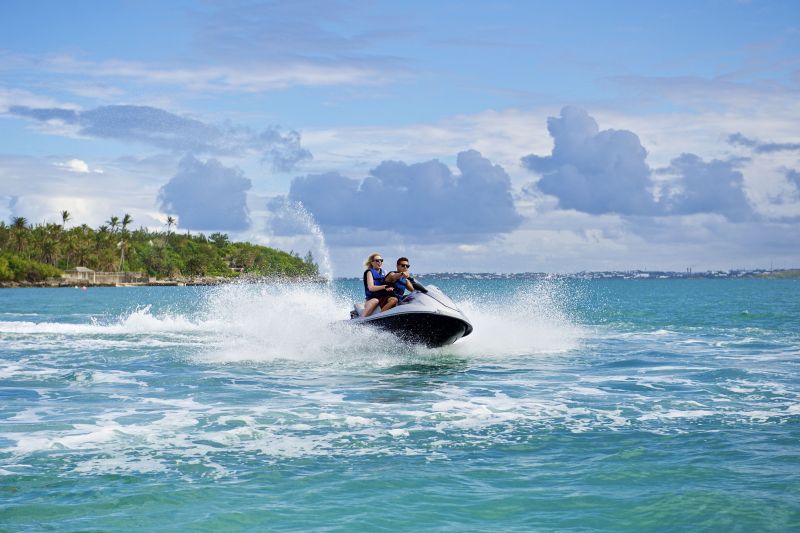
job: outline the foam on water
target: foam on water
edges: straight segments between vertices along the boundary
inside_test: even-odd
[[[37,410],[13,419],[26,428],[6,434],[17,458],[55,450],[62,451],[72,473],[91,475],[99,473],[153,473],[175,470],[173,455],[223,477],[228,471],[214,459],[220,448],[270,457],[385,454],[430,454],[438,448],[438,437],[418,437],[450,430],[472,434],[493,427],[513,428],[533,421],[568,416],[570,411],[561,399],[521,402],[505,394],[486,396],[452,386],[437,387],[432,398],[412,409],[353,399],[337,391],[339,377],[327,382],[326,371],[353,367],[368,371],[411,362],[433,363],[452,360],[512,358],[562,352],[579,346],[582,330],[569,319],[557,287],[543,285],[510,301],[470,299],[458,301],[475,325],[475,333],[453,346],[432,350],[416,346],[410,347],[375,329],[346,324],[353,295],[338,293],[328,284],[230,284],[207,289],[195,311],[184,314],[141,306],[110,319],[78,324],[20,321],[0,322],[0,332],[24,340],[35,349],[65,353],[58,345],[67,337],[73,349],[94,354],[113,348],[180,346],[188,361],[202,363],[194,371],[224,376],[239,369],[218,363],[260,363],[290,361],[285,398],[267,406],[257,400],[228,407],[192,398],[161,398],[161,387],[149,384],[162,378],[155,371],[94,368],[67,368],[42,370],[40,357],[0,367],[0,376],[40,382],[45,379],[63,381],[72,391],[110,393],[110,404],[54,429],[44,421],[60,418],[57,399],[43,395]],[[309,371],[309,386],[304,385],[298,368]],[[266,366],[264,372],[272,377],[279,367]],[[497,439],[497,435],[473,435],[479,439]],[[242,384],[238,389],[242,394],[249,388]]]
[[[566,307],[569,298],[563,288],[557,284],[545,281],[532,286],[529,290],[500,301],[469,299],[458,303],[473,324],[474,332],[454,346],[455,353],[467,356],[487,356],[502,357],[560,353],[577,349],[585,331],[570,315]]]
[[[663,317],[636,305],[612,314],[596,313],[568,287],[536,281],[520,285],[470,281],[469,296],[456,279],[442,284],[475,325],[475,333],[454,345],[436,350],[405,347],[376,330],[330,325],[347,319],[351,299],[359,296],[350,282],[306,285],[271,284],[108,292],[99,303],[76,308],[70,294],[53,292],[51,309],[24,301],[44,292],[7,293],[42,316],[3,316],[0,327],[0,475],[8,476],[4,496],[28,530],[63,529],[131,530],[129,520],[117,528],[89,522],[87,516],[147,508],[159,520],[194,502],[187,518],[174,520],[174,530],[203,529],[193,515],[226,507],[238,516],[276,496],[293,503],[287,514],[312,514],[320,509],[319,494],[330,494],[330,508],[397,502],[395,487],[409,487],[407,514],[415,514],[428,495],[449,494],[486,510],[487,520],[470,529],[530,529],[531,521],[514,524],[497,517],[498,501],[510,502],[527,486],[532,498],[515,503],[534,521],[537,504],[543,517],[576,493],[569,522],[551,523],[549,529],[568,529],[586,506],[617,493],[620,507],[648,514],[647,501],[669,498],[676,489],[690,495],[708,493],[709,485],[726,497],[748,487],[736,505],[747,505],[753,498],[772,515],[796,511],[794,455],[800,417],[799,347],[795,323],[750,331],[736,323],[681,322],[685,310],[677,305]],[[633,282],[608,286],[620,297],[643,288],[672,296],[675,284]],[[697,505],[693,495],[685,508],[657,515],[670,524]],[[771,529],[766,522],[746,524],[748,530],[792,530],[793,521]],[[720,506],[701,510],[705,518],[730,512],[727,499]],[[593,525],[602,510],[594,504],[585,521]],[[415,515],[417,524],[429,524],[433,511]],[[100,503],[65,525],[76,509]],[[620,521],[615,529],[638,529],[629,521]],[[306,523],[297,523],[283,529],[314,529]],[[238,490],[233,501],[215,499]],[[726,524],[712,524],[705,529],[727,530]],[[756,302],[765,284],[751,291]],[[52,516],[43,527],[38,516]]]
[[[404,345],[392,337],[368,327],[355,328],[346,322],[352,302],[347,296],[342,296],[324,285],[266,284],[262,285],[230,285],[217,288],[210,292],[205,305],[207,321],[220,328],[217,343],[203,354],[204,360],[231,361],[267,361],[276,359],[327,360],[351,357],[376,361],[410,355],[447,354],[463,357],[502,357],[562,352],[577,348],[583,330],[572,322],[558,298],[559,294],[555,287],[543,284],[507,302],[468,300],[458,302],[475,327],[473,334],[451,346],[436,350]]]
[[[301,235],[305,233],[310,236],[314,244],[316,254],[315,257],[320,270],[320,274],[330,282],[333,280],[333,270],[329,252],[324,234],[311,212],[306,209],[302,202],[296,201],[290,201],[285,199],[273,205],[271,214],[272,222],[291,228],[290,233]]]
[[[19,334],[55,334],[80,336],[87,335],[130,335],[173,332],[201,331],[207,328],[207,324],[181,315],[167,314],[154,315],[151,311],[151,306],[147,305],[127,312],[116,318],[106,321],[100,321],[93,319],[88,323],[38,322],[22,321],[0,321],[0,333]]]
[[[326,243],[324,232],[323,232],[312,214],[305,207],[301,202],[294,202],[290,204],[297,213],[299,218],[314,238],[317,244],[317,257],[319,262],[320,272],[330,283],[333,279],[333,269],[330,257],[330,253]]]
[[[392,337],[368,327],[355,327],[346,323],[352,303],[352,296],[337,294],[330,284],[258,283],[219,285],[206,291],[200,310],[185,314],[174,311],[154,312],[150,305],[141,306],[110,319],[98,320],[93,318],[87,323],[0,321],[0,333],[36,338],[32,342],[45,346],[63,336],[75,337],[71,345],[88,348],[113,347],[122,348],[141,341],[152,347],[167,345],[203,345],[195,357],[205,362],[262,362],[278,360],[329,361],[348,359],[377,361],[394,360],[398,356],[434,354],[447,354],[462,357],[502,357],[563,352],[577,348],[584,331],[570,319],[563,305],[563,295],[558,287],[544,283],[535,286],[529,291],[503,300],[455,299],[475,326],[474,332],[454,345],[437,351],[404,345]]]
[[[376,332],[366,328],[354,328],[342,321],[349,317],[349,302],[338,299],[328,284],[286,284],[270,283],[266,284],[238,284],[222,286],[209,291],[203,306],[206,323],[215,327],[212,344],[198,356],[203,361],[229,362],[240,361],[263,362],[281,359],[290,360],[328,360],[348,354],[355,356],[378,345]]]

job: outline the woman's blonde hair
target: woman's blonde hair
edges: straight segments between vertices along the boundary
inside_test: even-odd
[[[378,252],[372,252],[368,257],[364,264],[365,267],[370,268],[373,260],[376,256],[381,256],[382,254]]]

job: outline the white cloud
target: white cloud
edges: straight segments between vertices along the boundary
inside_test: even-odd
[[[457,249],[462,252],[468,254],[472,254],[481,253],[485,252],[486,248],[482,245],[466,244],[457,245]]]
[[[521,180],[530,178],[520,165],[519,157],[533,150],[544,152],[553,146],[545,126],[547,115],[558,112],[558,108],[547,107],[533,110],[509,109],[502,111],[490,111],[469,115],[460,115],[433,122],[421,122],[389,127],[361,127],[307,128],[303,130],[304,143],[314,154],[315,160],[305,166],[314,173],[335,171],[345,174],[364,173],[384,160],[409,160],[412,153],[415,161],[437,159],[454,166],[456,153],[472,148],[505,169],[514,180],[515,175]]]
[[[161,225],[156,216],[156,199],[160,182],[142,180],[134,166],[122,168],[109,162],[103,164],[106,168],[103,174],[97,173],[89,166],[90,172],[74,172],[64,166],[56,166],[53,161],[45,158],[14,156],[0,156],[0,191],[15,199],[10,208],[14,216],[25,216],[31,223],[50,222],[60,222],[60,212],[65,209],[73,213],[73,224],[85,223],[97,227],[114,214],[119,215],[129,212],[135,219],[134,225],[156,226]]]
[[[287,171],[301,161],[311,158],[311,154],[301,146],[300,136],[296,131],[282,132],[277,127],[271,127],[258,132],[246,127],[237,127],[227,124],[219,126],[205,123],[192,118],[180,116],[161,109],[147,106],[113,105],[82,111],[60,108],[34,108],[23,106],[11,106],[7,113],[45,124],[72,127],[78,134],[96,138],[143,142],[156,147],[180,152],[209,153],[242,157],[248,154],[259,153],[263,161],[271,160],[274,168]]]
[[[0,86],[0,113],[7,113],[10,107],[16,105],[46,108],[50,107],[71,108],[77,108],[72,104],[66,103],[44,95],[33,93],[27,90],[4,87]]]
[[[777,266],[796,266],[800,261],[800,253],[792,250],[792,230],[797,231],[797,222],[757,222],[734,224],[712,216],[689,215],[629,222],[614,215],[593,216],[557,209],[550,195],[515,200],[518,209],[528,218],[518,230],[482,245],[481,251],[463,248],[464,242],[409,246],[404,238],[391,239],[378,232],[370,234],[378,249],[391,257],[405,255],[411,258],[415,271],[573,271],[609,268],[728,268],[738,266],[764,266],[771,257]],[[481,151],[484,157],[504,167],[517,190],[532,177],[521,166],[518,158],[527,153],[548,154],[554,146],[546,128],[546,117],[558,114],[559,108],[512,109],[457,116],[438,121],[394,127],[321,128],[303,131],[304,145],[314,153],[315,159],[304,166],[304,172],[338,171],[349,176],[363,176],[385,159],[405,160],[410,163],[439,158],[456,171],[453,155],[470,147]],[[685,152],[696,153],[706,161],[740,156],[753,157],[741,167],[747,196],[760,214],[779,220],[800,216],[800,195],[786,176],[786,169],[799,168],[797,154],[786,152],[770,154],[752,154],[726,142],[731,132],[778,142],[796,142],[800,111],[792,101],[783,100],[784,112],[773,115],[773,103],[763,107],[757,103],[748,109],[711,108],[698,112],[643,114],[610,107],[589,108],[593,116],[605,127],[633,130],[640,138],[651,168],[668,167],[671,160]],[[131,212],[137,224],[161,226],[154,208],[159,186],[175,173],[173,156],[152,161],[142,156],[87,164],[91,170],[95,164],[107,170],[101,182],[97,175],[67,171],[64,167],[53,175],[53,160],[0,158],[0,181],[4,193],[21,197],[16,212],[36,222],[66,209],[78,213],[76,221],[99,225],[112,214]],[[358,275],[365,248],[354,247],[329,238],[336,275]],[[299,252],[314,248],[314,239],[311,235],[284,237],[250,232],[241,237]],[[274,193],[285,194],[289,184],[248,174],[254,183],[253,193],[261,194],[266,187],[274,188]],[[85,205],[67,203],[77,189],[86,190]],[[42,192],[51,190],[54,200],[49,201]],[[31,107],[45,107],[44,103],[30,102]]]
[[[62,165],[70,171],[75,172],[86,173],[90,172],[88,165],[84,161],[77,159],[73,159]]]
[[[547,117],[558,115],[560,108],[547,106],[533,109],[511,109],[456,116],[430,123],[417,123],[396,127],[352,127],[303,129],[304,144],[316,158],[303,167],[310,172],[337,172],[347,175],[364,174],[385,159],[409,160],[409,153],[418,161],[437,158],[454,167],[453,158],[445,156],[470,148],[480,151],[483,156],[504,168],[518,189],[533,177],[520,163],[521,156],[532,153],[545,154],[552,150],[553,142],[546,129]],[[727,140],[731,133],[742,132],[754,137],[785,142],[799,142],[797,126],[800,121],[800,111],[793,96],[788,94],[762,106],[759,101],[740,108],[711,107],[695,112],[643,113],[607,106],[590,107],[591,115],[604,127],[635,132],[647,152],[647,162],[651,168],[668,167],[673,159],[684,153],[694,153],[706,160],[724,160],[738,156],[753,156],[753,161],[743,166],[745,188],[757,212],[773,213],[767,198],[780,194],[786,186],[780,168],[800,168],[796,154],[786,152],[770,154],[753,155],[730,145]],[[653,176],[654,182],[659,183],[659,176]]]
[[[61,224],[61,211],[66,210],[70,212],[71,218],[70,225],[76,225],[87,224],[93,227],[97,227],[103,224],[113,215],[120,216],[125,213],[131,214],[134,222],[132,226],[164,229],[157,212],[144,206],[137,205],[112,196],[88,196],[27,194],[18,198],[11,211],[13,216],[23,216],[31,223],[36,224],[45,222]]]
[[[96,61],[82,60],[64,54],[41,57],[20,56],[20,62],[30,67],[37,66],[48,71],[67,75],[104,80],[127,79],[140,83],[161,86],[174,86],[197,92],[256,92],[276,90],[299,86],[377,85],[387,83],[398,76],[383,69],[364,64],[349,64],[340,62],[326,63],[300,59],[291,61],[238,63],[230,62],[213,65],[201,65],[191,68],[174,68],[133,61],[114,60]],[[105,83],[79,85],[72,83],[66,88],[97,91],[100,86],[104,93],[113,95],[119,90]]]
[[[58,162],[53,164],[60,168],[63,168],[69,172],[80,173],[93,173],[102,174],[104,171],[101,169],[90,169],[89,165],[84,161],[80,159],[71,159],[65,162]]]

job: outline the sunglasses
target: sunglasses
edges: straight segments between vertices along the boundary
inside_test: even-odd
[[[409,268],[410,266],[410,264],[400,264],[397,266],[402,267]]]
[[[371,260],[374,262],[378,262],[382,263],[383,261],[383,259],[375,259]]]

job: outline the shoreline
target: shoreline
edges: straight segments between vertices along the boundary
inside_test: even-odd
[[[763,280],[788,279],[800,279],[800,268],[772,271],[699,272],[691,273],[630,271],[632,272],[583,272],[571,274],[521,273],[511,274],[483,273],[429,273],[421,275],[445,279],[520,279],[525,280],[551,278],[585,280],[631,280],[642,281],[665,280],[688,280],[711,279],[721,280],[740,279],[759,279]],[[39,282],[23,281],[8,281],[0,282],[0,289],[9,288],[73,288],[108,287],[211,286],[240,283],[290,282],[295,283],[327,283],[328,279],[321,277],[299,277],[277,276],[260,277],[246,275],[233,277],[217,276],[209,276],[193,278],[176,278],[131,282],[91,282],[81,279],[50,278]],[[359,278],[335,278],[343,280],[356,280]]]
[[[211,277],[166,279],[141,282],[95,283],[84,280],[53,279],[36,282],[25,281],[17,282],[0,282],[0,289],[17,288],[104,288],[129,287],[212,286],[240,283],[284,282],[305,283],[328,283],[326,278],[294,278],[275,276],[277,277],[235,277],[209,276]]]

